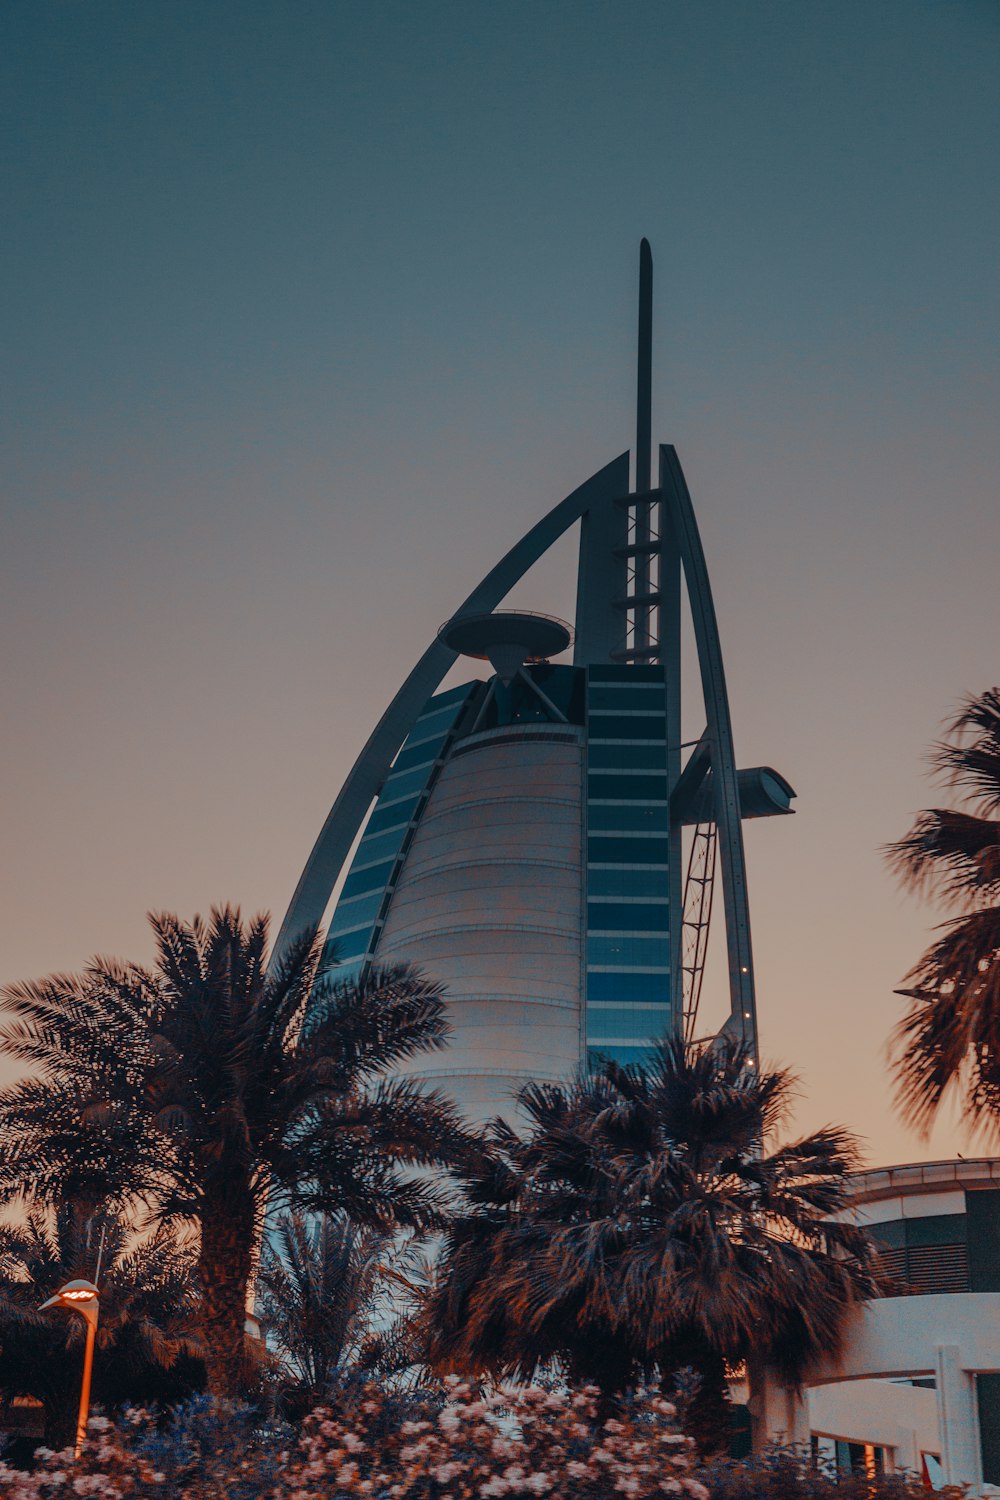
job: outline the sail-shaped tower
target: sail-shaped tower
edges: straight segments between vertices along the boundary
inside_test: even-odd
[[[663,1034],[694,1034],[711,910],[723,911],[731,1011],[724,1029],[756,1050],[757,1024],[742,820],[790,812],[791,786],[771,768],[737,769],[715,610],[691,498],[674,447],[659,447],[656,485],[651,473],[651,255],[645,240],[640,253],[638,392],[634,488],[628,451],[613,459],[542,517],[475,587],[427,647],[374,729],[339,793],[303,871],[279,933],[276,952],[308,925],[321,923],[360,832],[327,932],[343,975],[361,974],[373,964],[409,961],[446,985],[454,1040],[446,1052],[421,1059],[413,1070],[451,1094],[474,1120],[511,1111],[513,1094],[526,1079],[563,1080],[596,1054],[637,1062]],[[576,613],[572,629],[546,615],[501,610],[503,599],[534,563],[576,523],[580,525]],[[688,592],[705,713],[696,726],[681,725],[681,588]],[[461,655],[490,663],[490,675],[441,692],[440,683]]]

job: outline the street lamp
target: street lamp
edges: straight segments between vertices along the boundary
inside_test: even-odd
[[[99,1312],[99,1288],[93,1283],[83,1279],[76,1279],[68,1282],[53,1296],[42,1304],[39,1311],[58,1306],[66,1310],[79,1313],[84,1319],[87,1326],[81,1394],[76,1435],[75,1457],[79,1459],[86,1432],[89,1408],[93,1358]]]

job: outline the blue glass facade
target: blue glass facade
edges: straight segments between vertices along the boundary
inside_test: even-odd
[[[356,979],[375,951],[381,924],[409,844],[463,710],[480,684],[470,683],[437,695],[429,700],[400,749],[359,842],[328,931],[324,960],[334,964],[337,979]]]
[[[531,681],[473,683],[430,698],[397,756],[356,851],[329,930],[330,951],[338,956],[337,974],[354,978],[375,955],[392,896],[420,818],[443,763],[469,745],[514,726],[539,725],[554,712],[585,731],[580,931],[582,948],[581,1017],[582,1056],[591,1065],[608,1056],[624,1063],[644,1061],[652,1043],[671,1030],[670,835],[667,745],[668,719],[662,667],[595,665],[585,668],[539,665],[526,668]],[[530,690],[533,681],[543,690],[544,701]],[[422,965],[433,975],[433,959],[421,958]],[[442,929],[449,925],[449,912],[441,910]]]
[[[669,817],[665,681],[662,667],[595,665],[586,669],[587,786],[586,939],[585,1024],[588,1064],[609,1056],[623,1063],[641,1062],[648,1056],[650,1044],[672,1027],[669,874]]]

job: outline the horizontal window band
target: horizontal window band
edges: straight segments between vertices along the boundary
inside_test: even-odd
[[[643,1046],[639,1044],[618,1044],[601,1042],[588,1046],[588,1067],[592,1069],[599,1067],[603,1061],[613,1060],[622,1065],[636,1064],[643,1065],[652,1060],[655,1050],[653,1046]]]
[[[609,865],[665,867],[669,856],[669,841],[661,836],[653,835],[642,836],[634,833],[630,835],[612,835],[602,838],[591,835],[588,839],[588,864]]]
[[[588,961],[587,968],[588,974],[607,974],[625,977],[632,975],[661,975],[669,977],[671,973],[670,964],[656,963],[651,964],[629,963],[606,964]]]
[[[669,1014],[672,1009],[668,1001],[633,1001],[629,1000],[611,1001],[588,1000],[586,1008],[588,1014],[592,1011],[615,1013],[634,1010],[652,1015]]]
[[[590,895],[590,905],[598,901],[601,906],[608,905],[627,909],[646,904],[653,905],[665,912],[669,907],[669,899],[667,895],[658,896],[653,892],[648,893],[644,891],[639,893],[630,893],[626,894],[612,893],[602,894],[598,897]],[[644,868],[640,873],[644,876],[646,872]]]
[[[669,909],[667,905],[641,902],[611,904],[589,901],[587,916],[588,933],[595,937],[617,933],[624,937],[632,936],[659,935],[669,931]]]
[[[640,973],[624,973],[619,970],[601,971],[590,968],[587,974],[587,1009],[596,1004],[629,1005],[639,1003],[648,1003],[660,1008],[672,1006],[670,975],[668,970]]]
[[[659,938],[640,934],[625,936],[618,934],[604,936],[588,935],[586,947],[587,969],[630,969],[670,970],[671,954],[669,939],[665,936]]]
[[[386,831],[390,828],[403,825],[409,822],[420,801],[419,795],[411,796],[390,802],[380,798],[365,827],[363,838],[375,833]]]
[[[387,858],[395,858],[404,840],[408,825],[382,833],[360,843],[351,866],[351,874],[357,874],[366,868],[383,864]]]
[[[428,764],[416,770],[403,772],[397,776],[391,771],[383,786],[382,797],[387,804],[400,797],[418,793],[425,788],[430,777],[433,763]]]
[[[426,701],[416,721],[418,723],[425,719],[444,712],[446,708],[451,708],[453,712],[457,710],[465,700],[480,684],[478,680],[458,685],[435,694]]]
[[[643,802],[647,805],[668,805],[666,777],[633,772],[618,775],[606,773],[591,774],[588,778],[587,791],[589,805]]]
[[[668,929],[662,926],[652,927],[637,927],[625,929],[611,926],[599,928],[587,926],[587,939],[592,942],[613,942],[622,945],[623,949],[626,945],[662,943],[667,946],[670,934]]]
[[[600,795],[588,794],[588,808],[624,808],[628,816],[632,816],[633,810],[637,804],[652,809],[664,809],[669,807],[669,801],[664,797],[652,797],[641,792],[632,797],[611,794],[602,791]]]
[[[379,889],[384,889],[397,863],[394,858],[381,864],[371,866],[355,874],[353,870],[348,876],[341,891],[340,900],[345,901],[372,893]]]
[[[609,715],[603,716],[595,715],[587,721],[590,740],[620,739],[627,741],[645,741],[666,743],[666,726],[664,720],[638,715],[631,718],[621,714]]]
[[[606,766],[597,767],[591,766],[589,770],[590,779],[605,778],[615,782],[642,782],[644,778],[655,779],[664,783],[666,779],[665,766],[658,761],[654,766],[631,766],[612,763]],[[593,749],[605,749],[603,742],[599,745],[595,745]],[[633,748],[645,751],[647,747],[641,745]]]
[[[653,764],[660,765],[668,747],[665,737],[616,737],[602,734],[597,738],[590,736],[587,748],[588,757],[592,757],[595,750],[603,751],[607,749],[622,750],[631,748],[643,752],[656,752],[661,758]]]
[[[665,803],[652,805],[647,802],[629,804],[617,803],[592,803],[588,803],[588,830],[595,832],[628,833],[665,833],[669,831],[669,805]]]
[[[332,965],[327,977],[334,980],[352,978],[356,977],[356,973],[352,975],[347,974],[347,970],[352,967],[358,969],[363,963],[367,955],[367,947],[362,951],[343,955],[342,957],[338,954],[336,961],[327,960],[328,964]]]
[[[662,712],[659,705],[651,702],[647,705],[633,706],[623,702],[619,705],[603,705],[588,707],[588,718],[602,721],[612,717],[619,717],[626,720],[647,718],[652,722],[665,722],[665,708]]]
[[[666,745],[610,741],[601,740],[592,742],[588,747],[588,767],[591,772],[596,770],[622,773],[633,770],[638,772],[664,770],[666,761]]]
[[[645,686],[641,685],[616,687],[605,685],[591,688],[587,698],[588,714],[607,712],[642,712],[646,713],[665,712],[665,694],[663,685],[650,684]]]
[[[391,767],[391,774],[414,770],[425,766],[429,769],[435,763],[445,740],[445,736],[437,735],[430,739],[402,749]]]
[[[357,926],[340,930],[330,929],[328,933],[328,940],[342,946],[347,945],[354,951],[366,951],[374,923],[373,919]]]
[[[355,931],[367,926],[369,930],[378,915],[384,896],[384,887],[368,896],[347,902],[339,902],[333,914],[328,931],[330,936]]]
[[[605,868],[587,868],[587,900],[616,903],[645,902],[655,902],[669,908],[668,874],[653,867],[640,867],[629,869],[619,867]]]
[[[664,679],[664,670],[663,666],[637,664],[633,665],[605,664],[594,664],[587,668],[589,682],[612,683],[620,683],[624,685],[636,685],[643,682],[662,683]]]
[[[657,1032],[647,1035],[641,1032],[604,1036],[597,1033],[587,1035],[588,1047],[602,1049],[641,1047],[645,1044],[645,1049],[653,1050],[659,1042],[665,1039],[668,1033],[672,1034],[672,1028],[666,1027]]]
[[[589,859],[587,867],[590,874],[636,874],[649,872],[649,874],[670,874],[670,864],[644,864],[636,865],[621,861],[601,863],[600,859]]]

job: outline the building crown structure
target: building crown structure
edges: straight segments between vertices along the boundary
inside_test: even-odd
[[[714,890],[721,886],[731,1009],[723,1031],[757,1053],[757,1020],[742,819],[789,812],[793,789],[771,768],[737,769],[720,643],[706,564],[685,477],[673,446],[660,446],[657,484],[651,485],[651,253],[641,245],[635,479],[631,490],[628,451],[612,460],[541,518],[471,592],[426,649],[375,727],[341,789],[303,871],[278,936],[277,953],[305,928],[320,924],[360,831],[329,927],[329,949],[347,978],[386,962],[410,961],[446,985],[454,1039],[438,1065],[413,1068],[447,1089],[474,1119],[504,1112],[523,1081],[564,1079],[597,1055],[638,1063],[663,1035],[694,1035]],[[572,663],[553,660],[570,645],[571,630],[547,616],[497,610],[515,583],[577,522],[581,528]],[[691,605],[705,720],[690,733],[681,722],[681,585]],[[490,662],[494,675],[440,693],[440,683],[461,654]]]

